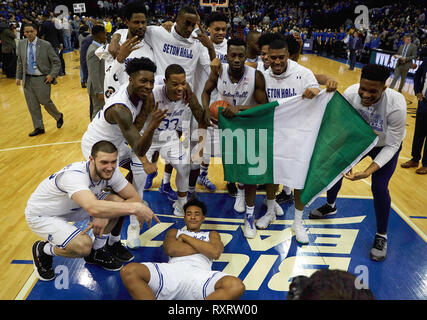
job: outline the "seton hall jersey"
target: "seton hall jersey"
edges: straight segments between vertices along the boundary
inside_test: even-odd
[[[229,64],[222,64],[222,73],[217,82],[217,88],[218,92],[217,101],[223,100],[228,102],[233,105],[253,105],[257,104],[253,97],[255,89],[256,69],[245,65],[245,70],[243,75],[239,82],[235,83],[231,81],[229,74]]]
[[[178,137],[176,131],[179,127],[180,128],[183,117],[189,109],[189,106],[184,100],[174,101],[169,100],[166,93],[166,85],[155,85],[153,89],[153,94],[155,103],[159,103],[157,107],[161,110],[169,109],[164,120],[163,119],[159,126],[155,131],[153,137],[153,142],[166,142],[169,136]]]
[[[110,124],[105,118],[105,112],[113,105],[117,104],[125,106],[132,113],[132,121],[134,122],[138,114],[140,113],[142,105],[142,101],[138,101],[138,105],[135,106],[130,99],[127,86],[123,86],[110,98],[101,110],[100,110],[89,124],[87,130],[84,134],[82,140],[82,148],[84,154],[89,154],[92,147],[95,143],[102,140],[106,140],[112,142],[118,149],[125,141],[125,139],[118,124]]]
[[[199,253],[191,255],[180,257],[170,257],[169,263],[182,262],[184,261],[193,265],[199,268],[202,268],[206,270],[211,270],[213,260],[206,257],[205,255]],[[198,232],[192,232],[187,230],[179,229],[176,235],[177,240],[181,234],[183,234],[209,243],[210,237],[210,231]]]
[[[90,161],[83,161],[70,164],[59,171],[53,174],[41,182],[29,199],[25,211],[26,215],[49,216],[64,216],[76,213],[82,208],[71,198],[74,193],[84,190],[90,190],[98,199],[102,199],[102,195],[106,189],[109,189],[118,192],[122,191],[126,186],[128,182],[123,176],[117,167],[111,179],[107,180],[100,180],[97,182],[92,181],[89,170]]]
[[[289,59],[287,59],[288,65],[286,71],[279,75],[274,75],[271,68],[267,69],[267,71],[263,73],[265,79],[266,91],[269,102],[297,95],[302,95],[307,88],[316,88],[321,89],[312,71]]]

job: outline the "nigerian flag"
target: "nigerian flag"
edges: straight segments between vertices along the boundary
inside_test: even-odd
[[[293,188],[302,190],[301,199],[304,204],[309,204],[334,184],[367,153],[376,145],[378,138],[372,129],[339,92],[328,93],[324,90],[313,99],[303,99],[300,95],[283,99],[240,112],[232,118],[226,118],[219,111],[219,125],[221,136],[223,169],[225,181],[247,184],[265,184],[269,183],[280,184]]]

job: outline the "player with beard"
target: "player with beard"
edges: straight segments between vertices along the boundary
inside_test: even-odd
[[[150,225],[153,217],[159,224],[160,222],[149,207],[141,203],[141,199],[132,185],[128,182],[117,168],[118,152],[114,144],[108,141],[98,141],[91,149],[91,154],[88,161],[72,163],[42,181],[29,199],[25,210],[25,214],[28,225],[32,231],[46,241],[35,241],[32,250],[35,270],[40,280],[49,281],[54,279],[55,274],[52,268],[53,257],[58,256],[70,258],[84,257],[87,263],[95,264],[112,271],[121,269],[123,262],[133,260],[133,255],[123,247],[119,241],[108,241],[105,237],[115,226],[120,216],[135,215],[141,224],[147,221]],[[91,219],[88,228],[84,231],[69,222]],[[93,241],[87,233],[92,228],[96,239]]]

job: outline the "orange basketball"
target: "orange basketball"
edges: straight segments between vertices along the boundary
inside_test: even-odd
[[[226,108],[232,105],[227,101],[223,100],[219,100],[212,103],[209,108],[212,116],[214,118],[217,120],[218,120],[218,108],[221,107]]]

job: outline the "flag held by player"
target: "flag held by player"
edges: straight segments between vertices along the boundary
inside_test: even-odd
[[[281,184],[293,188],[302,190],[301,199],[304,204],[308,205],[335,183],[367,153],[376,145],[378,138],[371,128],[346,100],[338,92],[328,93],[324,91],[311,101],[298,96],[283,99],[240,112],[234,118],[226,118],[219,111],[219,126],[221,130],[222,154],[225,181],[249,184],[263,184],[268,183]]]

